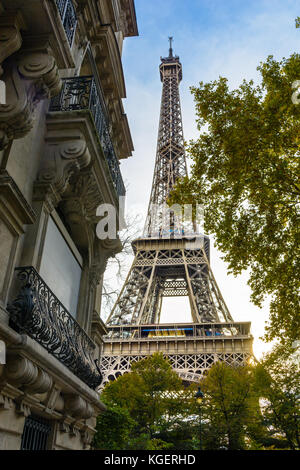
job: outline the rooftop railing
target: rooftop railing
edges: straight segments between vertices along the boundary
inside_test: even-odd
[[[222,339],[236,337],[250,337],[250,322],[228,322],[224,323],[210,323],[188,324],[168,324],[146,325],[112,325],[108,326],[108,333],[104,338],[110,341],[113,340],[153,340],[173,338],[196,339],[200,338],[207,339]]]

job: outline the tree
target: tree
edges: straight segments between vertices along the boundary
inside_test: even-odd
[[[291,347],[278,345],[265,357],[256,368],[256,378],[255,386],[258,392],[263,399],[263,404],[262,408],[264,420],[272,435],[284,436],[287,442],[287,447],[293,449],[300,449],[299,421],[300,417],[300,376],[299,365],[293,360]]]
[[[244,449],[247,447],[246,438],[249,430],[252,430],[259,425],[259,413],[258,396],[253,386],[253,370],[250,366],[238,367],[229,366],[223,363],[219,362],[214,364],[201,384],[201,389],[203,390],[205,398],[202,405],[203,433],[205,449],[216,449],[224,447],[231,450],[236,449]]]
[[[121,376],[116,380],[107,384],[102,393],[101,398],[111,412],[115,408],[126,411],[125,416],[129,416],[132,424],[130,428],[130,435],[126,440],[122,439],[122,447],[128,449],[143,449],[148,450],[169,448],[173,445],[169,432],[174,433],[174,439],[178,439],[176,432],[179,428],[179,423],[190,413],[184,398],[185,392],[181,380],[161,353],[156,353],[151,356],[132,365],[132,371]],[[118,422],[124,415],[117,414],[109,425],[112,435],[118,435]],[[98,448],[103,448],[105,444],[104,435],[99,431],[97,441]],[[119,445],[117,438],[109,440],[115,445]],[[100,428],[102,422],[100,417],[98,423]]]
[[[200,82],[199,87],[192,87],[196,108],[198,129],[201,133],[198,139],[190,142],[188,149],[193,161],[191,177],[180,180],[168,203],[198,203],[204,205],[205,211],[205,232],[214,234],[217,247],[225,254],[224,259],[229,264],[229,271],[236,275],[249,268],[250,272],[249,284],[252,290],[251,300],[260,307],[268,294],[271,298],[269,323],[266,330],[266,340],[279,338],[283,341],[297,339],[300,328],[299,302],[300,257],[299,204],[300,188],[299,159],[300,133],[300,110],[296,80],[300,79],[300,54],[294,54],[278,63],[272,56],[258,67],[263,82],[256,87],[252,81],[244,81],[238,89],[230,91],[227,79],[221,77],[217,80],[206,84]]]
[[[101,450],[126,450],[126,446],[135,423],[131,418],[126,408],[122,408],[117,405],[113,405],[108,408],[106,412],[97,417],[96,433],[93,442],[92,447]]]
[[[299,370],[291,360],[291,356],[278,348],[256,366],[230,366],[221,362],[214,364],[200,383],[204,396],[201,407],[202,449],[239,449],[298,448],[299,444],[298,422],[299,410]],[[198,450],[200,441],[200,410],[195,398],[197,383],[185,388],[180,379],[162,354],[157,353],[132,365],[132,371],[107,384],[100,397],[107,407],[107,411],[97,418],[97,430],[93,444],[93,448],[107,450],[156,450],[163,449],[186,450]]]

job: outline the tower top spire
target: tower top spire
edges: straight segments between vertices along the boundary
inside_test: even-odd
[[[171,35],[169,38],[168,36],[169,44],[169,55],[166,57],[160,57],[161,61],[160,68],[159,66],[160,70],[161,81],[163,81],[164,77],[168,77],[173,74],[177,75],[179,83],[182,79],[182,67],[178,56],[173,54],[173,38]]]
[[[168,40],[169,38],[169,46],[170,44],[169,49],[169,56],[170,58],[173,57],[173,51],[172,47],[173,37],[169,37]]]

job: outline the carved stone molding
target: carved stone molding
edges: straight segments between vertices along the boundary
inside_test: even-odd
[[[88,221],[96,223],[97,222],[96,211],[98,206],[104,202],[104,200],[98,183],[94,173],[92,169],[79,173],[78,177],[74,178],[72,182],[72,193],[75,197],[79,197],[82,202],[83,211]]]
[[[22,42],[22,38],[20,33],[20,29],[24,26],[23,20],[19,12],[18,14],[6,15],[1,15],[0,18],[0,76],[2,75],[3,71],[1,64],[8,57],[20,49]]]
[[[61,394],[61,390],[54,384],[51,389],[45,401],[46,409],[47,412],[52,413],[53,410],[62,411],[64,407],[64,400]]]
[[[90,279],[93,285],[97,285],[100,281],[102,275],[105,271],[108,259],[122,250],[122,245],[118,237],[114,239],[99,240],[96,236],[96,225],[100,218],[96,214],[98,206],[104,202],[100,187],[94,174],[92,168],[88,168],[70,179],[70,184],[63,196],[61,204],[61,208],[70,227],[74,241],[81,247],[88,248],[92,256],[92,260],[90,272]]]
[[[18,57],[18,70],[22,77],[28,80],[38,80],[37,84],[39,88],[38,90],[40,95],[36,97],[37,99],[41,98],[41,99],[55,95],[59,93],[61,85],[55,60],[51,53],[46,49],[25,52]]]
[[[88,402],[78,395],[64,395],[65,405],[65,412],[69,415],[78,419],[87,419],[94,415],[94,409],[92,405],[88,403]]]
[[[2,78],[6,85],[7,93],[7,104],[0,104],[0,150],[6,147],[10,140],[24,137],[32,129],[35,116],[35,109],[38,103],[42,100],[58,94],[61,86],[61,81],[59,77],[55,61],[50,51],[46,46],[39,49],[24,50],[13,59],[12,58],[7,60]]]
[[[65,190],[71,176],[82,169],[89,165],[91,158],[85,139],[81,132],[74,129],[75,130],[55,131],[48,131],[46,138],[47,145],[45,153],[41,163],[41,167],[37,179],[38,183],[50,184],[54,186],[54,190],[61,196]]]
[[[83,440],[84,447],[85,449],[90,447],[91,442],[92,442],[95,431],[87,427],[85,427],[80,431],[82,442]]]
[[[33,201],[40,201],[44,202],[46,206],[49,213],[51,213],[57,206],[61,200],[60,194],[56,191],[54,186],[50,184],[40,183],[36,181],[33,186]]]
[[[8,355],[8,359],[5,368],[5,376],[8,381],[18,386],[23,388],[25,392],[34,394],[37,393],[43,393],[47,392],[51,389],[53,381],[49,374],[47,373],[27,358],[16,354],[12,355]]]
[[[33,394],[38,393],[43,393],[48,392],[51,388],[53,380],[52,379],[46,372],[39,368],[38,369],[38,374],[37,378],[33,384],[24,387],[24,390],[28,391]]]
[[[60,421],[60,425],[59,428],[61,432],[65,433],[69,433],[70,431],[70,426],[65,420],[61,420],[63,421]]]
[[[90,270],[90,283],[94,286],[98,285],[106,269],[109,258],[114,256],[122,250],[122,243],[118,237],[115,239],[96,240],[94,246],[94,250],[93,263]]]
[[[92,318],[91,333],[91,337],[94,343],[97,344],[100,349],[101,349],[104,339],[103,341],[103,336],[107,335],[108,331],[105,325],[98,312],[94,311],[93,314]]]
[[[5,375],[8,380],[15,384],[21,385],[26,385],[30,386],[32,384],[37,380],[38,376],[38,367],[32,362],[28,359],[19,355],[9,355],[7,361],[5,369]]]
[[[69,423],[64,419],[60,421],[59,428],[60,432],[64,433],[68,433],[70,436],[79,437],[81,433],[77,427],[76,428],[75,423]]]
[[[75,426],[75,424],[71,423],[69,427],[69,431],[70,435],[75,437],[79,437],[80,434],[79,429],[78,430]]]
[[[63,196],[60,206],[63,213],[72,233],[72,238],[77,245],[91,254],[94,241],[96,234],[96,224],[97,220],[96,213],[97,208],[103,201],[101,190],[91,167],[82,171],[75,176],[70,178],[70,183],[66,191]]]
[[[3,410],[7,410],[12,408],[13,406],[13,400],[9,397],[5,395],[1,394],[0,395],[0,411]]]
[[[29,416],[31,413],[30,407],[27,405],[21,400],[22,401],[16,401],[16,413],[21,415],[25,417]]]

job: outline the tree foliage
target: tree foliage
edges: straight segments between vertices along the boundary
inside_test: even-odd
[[[299,304],[300,257],[299,210],[300,180],[299,168],[300,122],[300,108],[295,81],[300,79],[300,54],[295,54],[279,62],[271,56],[258,67],[262,80],[260,85],[255,86],[253,81],[243,82],[238,89],[230,90],[227,79],[221,77],[217,80],[206,84],[200,82],[199,86],[191,89],[194,96],[197,116],[197,123],[200,134],[198,139],[190,142],[188,149],[193,161],[191,177],[179,181],[169,203],[199,203],[205,206],[205,232],[214,234],[217,247],[225,254],[224,259],[229,264],[229,271],[236,275],[249,268],[250,272],[249,284],[252,290],[252,301],[260,307],[268,294],[271,298],[269,323],[266,338],[270,340],[277,337],[284,341],[297,339],[300,329]]]
[[[132,365],[132,371],[120,377],[106,386],[101,396],[101,400],[107,405],[110,411],[116,406],[126,410],[134,424],[130,432],[130,440],[126,435],[122,441],[122,449],[144,449],[148,450],[161,449],[172,447],[172,442],[163,440],[164,431],[176,428],[176,423],[189,413],[183,398],[184,392],[181,380],[161,353],[157,353]],[[113,432],[117,432],[116,426]],[[103,440],[101,445],[105,445]]]
[[[122,450],[125,442],[128,442],[131,433],[134,428],[135,423],[132,419],[127,409],[116,405],[111,405],[106,412],[97,417],[97,430],[95,436],[94,435],[93,447],[99,450]]]
[[[299,447],[298,421],[299,411],[299,374],[285,352],[287,358],[281,361],[279,352],[276,350],[263,361],[255,366],[232,367],[220,362],[213,365],[201,382],[201,388],[204,393],[204,398],[200,409],[195,398],[197,383],[185,387],[166,359],[159,353],[133,364],[131,372],[106,385],[101,397],[108,410],[97,418],[97,430],[93,444],[93,448],[108,450],[198,450],[200,445],[200,416],[201,420],[202,449],[257,449],[280,448],[295,449]]]
[[[247,366],[243,367],[231,367],[223,363],[216,363],[211,369],[201,385],[205,398],[202,405],[203,409],[202,412],[204,423],[204,437],[205,447],[209,449],[213,449],[225,447],[230,450],[247,448],[247,435],[258,428],[260,414],[258,400],[258,396],[254,387],[253,376],[253,368]]]
[[[256,389],[263,401],[262,411],[265,423],[271,434],[276,434],[283,435],[287,442],[287,447],[293,449],[300,449],[300,436],[299,432],[300,420],[300,374],[299,365],[293,358],[292,349],[288,347],[284,348],[280,345],[275,347],[273,351],[266,356],[257,367],[255,373],[255,385]]]

